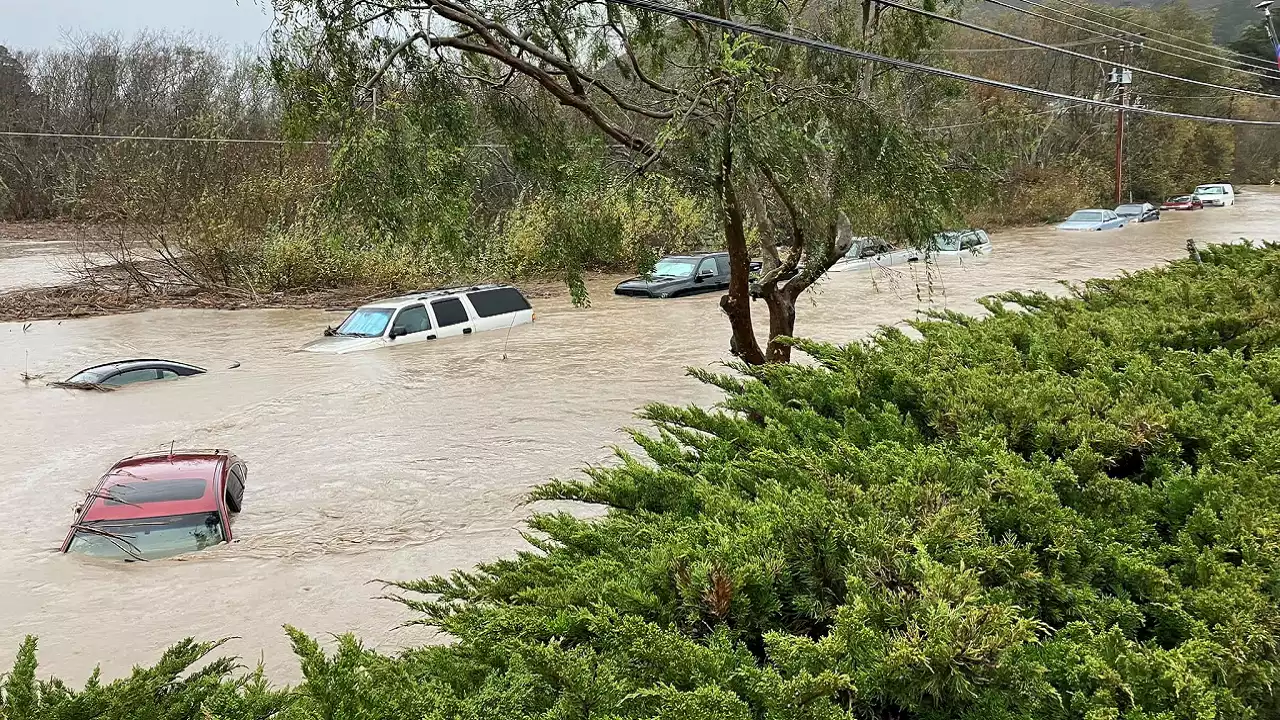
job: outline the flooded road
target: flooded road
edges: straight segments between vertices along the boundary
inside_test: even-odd
[[[436,343],[337,356],[293,352],[341,315],[316,311],[156,311],[130,315],[0,326],[0,393],[5,441],[0,448],[0,589],[5,619],[0,635],[0,655],[10,658],[25,633],[41,636],[41,675],[57,674],[80,683],[101,660],[109,677],[155,660],[165,646],[188,635],[206,639],[237,636],[226,648],[252,665],[261,657],[276,681],[295,681],[299,674],[280,625],[290,623],[316,635],[356,631],[368,645],[386,650],[431,639],[429,630],[397,628],[412,615],[380,596],[376,579],[412,579],[506,555],[523,546],[517,531],[530,509],[519,504],[527,490],[552,476],[572,476],[583,464],[607,461],[638,407],[650,401],[714,403],[719,393],[685,377],[682,369],[727,359],[728,330],[714,295],[665,301],[617,298],[598,285],[590,310],[570,309],[567,300],[536,300],[536,324]],[[1166,214],[1162,221],[1104,233],[1058,233],[1048,228],[994,234],[991,257],[939,268],[932,288],[917,291],[910,276],[849,273],[832,276],[800,303],[797,330],[807,336],[838,342],[857,340],[878,325],[899,322],[930,306],[976,313],[974,298],[1008,289],[1055,289],[1057,280],[1112,275],[1185,255],[1185,241],[1280,240],[1280,194],[1257,189],[1233,208]],[[98,562],[56,553],[76,503],[102,472],[124,455],[170,446],[229,447],[251,466],[243,511],[234,524],[238,542],[180,559],[131,564]],[[125,357],[165,357],[207,367],[208,375],[102,393],[57,390],[19,379],[24,371],[59,380],[83,366]]]

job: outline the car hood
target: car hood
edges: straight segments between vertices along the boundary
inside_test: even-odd
[[[1104,222],[1096,221],[1075,221],[1073,222],[1064,222],[1057,225],[1057,229],[1064,230],[1093,230],[1101,227]]]
[[[385,341],[380,337],[369,338],[341,336],[326,336],[305,344],[300,350],[307,352],[335,354],[341,354],[383,346]]]
[[[654,291],[658,291],[663,289],[680,285],[689,282],[690,278],[686,277],[676,278],[655,278],[648,280],[642,277],[636,277],[621,282],[617,287],[621,289],[640,289]]]

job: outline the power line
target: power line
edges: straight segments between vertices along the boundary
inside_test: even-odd
[[[1261,77],[1276,78],[1275,69],[1251,56],[1228,49],[1193,41],[1174,34],[1131,23],[1142,29],[1160,33],[1202,45],[1216,52],[1208,52],[1154,38],[1144,38],[1151,43],[1168,46],[1186,53],[1191,53],[1210,58],[1210,60],[1172,53],[1157,47],[1149,47],[1150,50],[1186,60],[1212,65],[1218,68],[1255,75],[1259,73],[1220,64],[1229,59],[1223,55],[1236,55],[1250,61],[1242,64],[1271,73]],[[1020,0],[1026,4],[1052,12],[1114,32],[1129,32],[1096,20],[1071,13],[1042,3],[1035,0]],[[1079,28],[1096,33],[1100,31],[1086,28]],[[1046,18],[1058,22],[1055,18]]]
[[[1134,72],[1220,90],[1279,100],[1280,96],[1249,90],[1235,88],[1164,73],[1097,57],[1003,32],[951,17],[906,5],[890,0],[876,0],[879,4],[913,13],[1005,39],[1079,58],[1130,70]]]
[[[1151,97],[1155,98],[1170,99],[1198,100],[1221,99],[1228,99],[1232,97],[1231,95],[1208,95],[1194,96],[1166,94],[1159,94],[1143,92],[1139,92],[1134,94],[1143,98]]]
[[[1146,108],[1128,107],[1100,100],[1079,97],[1051,91],[1028,87],[859,50],[822,41],[808,39],[782,32],[729,20],[646,0],[610,0],[614,3],[720,28],[729,31],[748,34],[782,43],[878,63],[916,72],[1047,98],[1136,113],[1213,123],[1262,126],[1280,126],[1280,121],[1251,120],[1195,115]]]
[[[1179,46],[1158,39],[1146,38],[1149,42],[1167,45],[1186,52],[1195,53],[1213,58],[1209,60],[1176,53],[1154,46],[1146,47],[1150,51],[1189,61],[1211,66],[1218,69],[1270,79],[1277,79],[1275,72],[1268,66],[1258,63],[1256,59],[1248,66],[1268,72],[1262,73],[1240,67],[1235,67],[1223,64],[1226,58]],[[1013,6],[999,0],[986,0],[992,4],[1068,27],[1124,42],[1128,39],[1100,31],[1095,28],[1080,26],[1055,17],[1047,16],[1024,8]],[[1109,31],[1116,30],[1100,22],[1077,16],[1032,0],[1020,0],[1025,4],[1058,13],[1077,20],[1099,26]]]
[[[937,48],[936,50],[940,52],[953,53],[989,53],[1036,50],[1040,48],[1028,47],[1010,47],[1008,48]],[[1091,39],[1058,44],[1054,47],[1074,47],[1078,46],[1098,44],[1107,41],[1102,39],[1095,40]]]
[[[279,139],[231,138],[171,136],[149,136],[93,134],[12,131],[0,131],[0,136],[70,139],[105,140],[117,141],[182,142],[228,144],[288,144],[311,145],[327,145],[332,143],[325,141],[295,141]]]
[[[299,140],[236,138],[199,137],[179,136],[149,136],[39,132],[17,131],[0,131],[0,136],[64,139],[78,139],[112,141],[182,142],[221,144],[274,144],[321,145],[328,146],[337,144],[333,141],[315,140]],[[483,143],[458,146],[473,149],[504,149],[510,146],[503,144],[490,144]],[[623,147],[615,145],[610,147]]]
[[[935,131],[946,130],[983,125],[988,125],[992,122],[992,118],[986,120],[976,121],[943,126],[939,126],[920,128],[924,131]],[[1080,105],[1078,104],[1073,104],[1059,108],[1055,108],[1026,114],[1016,119],[1061,113]]]
[[[1227,48],[1221,48],[1208,43],[1204,43],[1190,38],[1186,38],[1164,30],[1148,27],[1134,21],[1074,2],[1070,0],[1057,0],[1063,4],[1096,13],[1115,21],[1119,21],[1148,32],[1152,32],[1169,37],[1175,38],[1185,43],[1211,49],[1227,54],[1235,55],[1256,62],[1258,58]],[[1078,16],[1068,14],[1063,11],[1058,11],[1073,17]],[[1191,48],[1180,48],[1189,50]]]

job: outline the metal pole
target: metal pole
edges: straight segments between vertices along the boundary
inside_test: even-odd
[[[1117,206],[1123,203],[1123,160],[1125,125],[1125,114],[1123,109],[1118,109],[1117,114],[1117,124],[1115,154],[1115,201]],[[1119,103],[1123,106],[1125,102],[1125,85],[1121,82],[1120,87]]]
[[[1256,8],[1262,10],[1264,17],[1264,25],[1273,46],[1277,68],[1280,69],[1280,32],[1277,31],[1273,23],[1270,7],[1275,0],[1264,0],[1255,5]]]
[[[1123,108],[1126,103],[1126,91],[1127,87],[1125,75],[1127,71],[1120,67],[1113,67],[1114,80],[1118,86],[1118,104],[1121,108],[1117,110],[1114,178],[1115,190],[1115,201],[1117,206],[1123,203],[1123,162],[1125,126],[1125,113]],[[1122,42],[1118,49],[1121,64],[1125,64],[1128,47],[1127,43]]]

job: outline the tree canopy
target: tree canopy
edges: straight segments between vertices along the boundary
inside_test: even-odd
[[[920,244],[950,218],[956,202],[941,151],[913,130],[916,119],[927,115],[941,92],[926,81],[810,51],[765,45],[752,38],[605,2],[393,2],[308,0],[279,4],[287,20],[283,31],[297,66],[334,68],[332,74],[304,76],[339,94],[357,84],[374,91],[430,74],[486,95],[538,102],[550,100],[576,112],[578,124],[599,135],[609,156],[638,175],[660,175],[698,195],[715,198],[722,244],[730,252],[732,281],[721,306],[730,319],[735,353],[750,364],[787,359],[790,346],[777,340],[794,332],[795,302],[848,248],[852,232],[879,234],[900,242]],[[798,28],[842,42],[913,56],[936,40],[937,29],[873,3],[816,2],[803,4],[687,2],[689,8],[781,30]],[[752,298],[763,298],[768,310],[768,347],[760,348],[753,323]],[[753,284],[748,267],[753,254],[762,258],[763,271]]]

